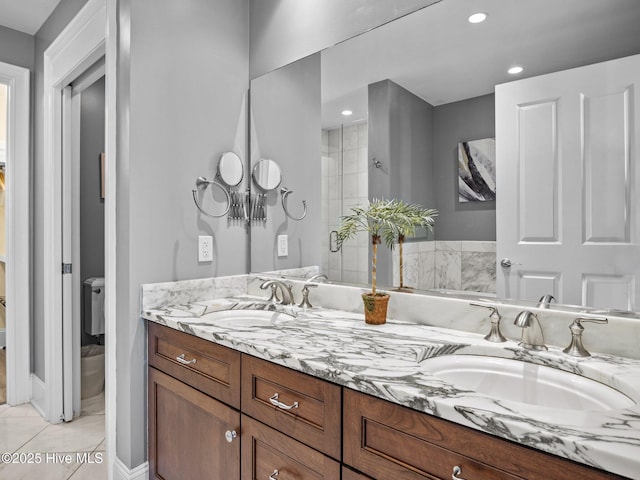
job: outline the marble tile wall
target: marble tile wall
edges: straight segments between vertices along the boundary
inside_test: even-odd
[[[329,235],[332,230],[337,230],[341,216],[349,213],[351,207],[365,204],[368,200],[368,124],[364,122],[329,130],[322,130],[322,194],[323,198],[322,215],[323,229],[326,233],[322,241],[323,254],[322,263],[322,271],[327,273],[332,279],[355,283],[368,283],[368,238],[366,234],[358,234],[355,238],[345,242],[340,252],[330,252]]]
[[[403,285],[419,289],[440,289],[489,293],[496,293],[496,249],[495,242],[471,241],[424,241],[407,243],[403,248],[403,260],[404,266]],[[393,272],[394,286],[400,285],[399,270],[399,250],[396,245],[393,254]]]

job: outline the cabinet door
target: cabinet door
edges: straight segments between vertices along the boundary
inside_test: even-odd
[[[336,480],[340,478],[340,464],[321,453],[245,415],[242,415],[242,480],[294,479],[299,480]]]
[[[149,450],[150,478],[168,480],[189,480],[214,479],[227,480],[239,479],[240,471],[240,442],[237,438],[228,443],[225,437],[226,432],[240,432],[240,413],[179,381],[153,368],[149,368]]]

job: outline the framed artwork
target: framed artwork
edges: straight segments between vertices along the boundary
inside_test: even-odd
[[[101,191],[101,199],[105,199],[105,153],[103,152],[99,154],[100,164],[100,171]]]
[[[487,138],[476,140],[462,142],[458,144],[458,165],[459,169],[458,182],[458,198],[459,202],[474,202],[495,200],[496,190],[495,159],[495,138]]]

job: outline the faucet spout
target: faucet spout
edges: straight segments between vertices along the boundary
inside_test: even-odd
[[[266,290],[268,288],[272,288],[272,295],[269,300],[270,301],[280,300],[281,305],[290,305],[294,304],[293,294],[292,290],[292,286],[287,285],[283,282],[279,280],[273,279],[264,281],[260,286],[260,289]],[[277,290],[280,289],[281,297],[277,297]]]
[[[546,350],[548,349],[544,343],[542,327],[536,314],[526,310],[519,313],[515,319],[514,324],[522,329],[521,341],[519,345],[525,348],[535,350]]]

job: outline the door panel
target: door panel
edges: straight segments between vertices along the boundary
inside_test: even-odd
[[[535,301],[545,294],[553,294],[560,303],[637,310],[639,297],[640,249],[638,242],[639,214],[636,195],[640,184],[636,157],[638,150],[640,124],[636,121],[640,103],[635,92],[640,81],[640,55],[616,60],[496,86],[496,146],[498,191],[497,200],[497,259],[510,258],[512,267],[498,267],[497,295]]]

